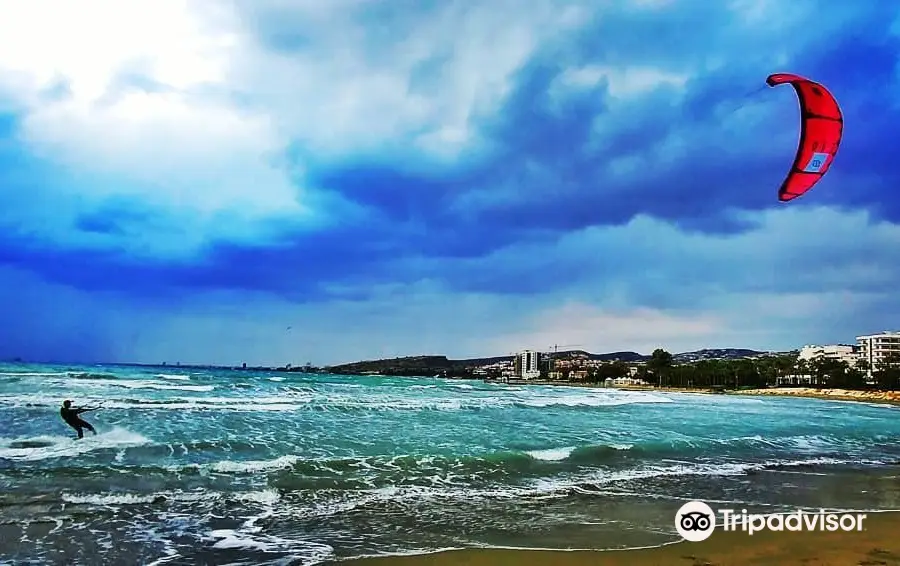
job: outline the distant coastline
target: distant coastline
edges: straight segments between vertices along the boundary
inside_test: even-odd
[[[351,375],[364,374],[420,376],[430,376],[438,374],[445,377],[483,378],[474,372],[477,368],[512,362],[515,356],[509,355],[461,359],[451,359],[443,355],[421,355],[359,361],[317,368],[324,372]],[[671,354],[672,363],[690,363],[705,360],[728,359],[732,360],[765,356],[789,355],[794,352],[769,352],[739,348],[724,348],[720,349],[707,349]],[[594,353],[583,350],[560,350],[548,356],[558,360],[580,359],[593,362],[617,362],[642,365],[652,360],[654,356],[631,351],[621,351],[601,353]]]
[[[470,378],[480,378],[486,382],[525,385],[597,386],[673,392],[724,393],[801,396],[843,400],[896,403],[900,400],[900,354],[874,363],[848,361],[839,357],[821,355],[801,357],[799,351],[783,352],[765,352],[741,349],[702,350],[676,354],[657,348],[649,357],[632,351],[598,354],[577,350],[538,355],[538,371],[533,367],[525,375],[519,365],[534,362],[512,356],[454,361],[442,356],[423,356],[361,362],[328,368],[331,373]]]
[[[99,365],[165,368],[176,370],[219,369],[223,370],[329,374],[351,376],[395,376],[427,379],[440,378],[476,380],[499,385],[583,387],[666,393],[724,394],[805,397],[834,400],[900,404],[900,361],[885,364],[869,375],[842,362],[826,358],[811,360],[798,359],[798,351],[771,352],[734,348],[701,350],[672,354],[658,348],[650,355],[627,351],[596,354],[581,350],[558,351],[545,356],[540,378],[528,379],[512,376],[514,355],[454,360],[441,355],[412,356],[354,362],[340,365],[318,367],[310,365],[273,367],[240,365],[226,366],[175,363],[169,364],[116,363]],[[29,364],[18,359],[12,363]]]

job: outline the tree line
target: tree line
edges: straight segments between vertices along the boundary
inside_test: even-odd
[[[725,360],[704,360],[687,363],[675,363],[672,354],[663,349],[655,349],[645,366],[639,366],[635,377],[656,386],[686,388],[761,388],[779,384],[779,378],[790,376],[809,376],[809,383],[805,379],[793,385],[828,388],[900,390],[900,354],[891,355],[872,368],[871,378],[867,378],[869,368],[865,362],[852,366],[844,361],[821,357],[810,360],[800,360],[796,354]],[[629,376],[629,366],[622,362],[613,362],[588,370],[587,381],[599,383],[609,379]]]

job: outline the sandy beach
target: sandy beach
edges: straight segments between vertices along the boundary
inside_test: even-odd
[[[751,536],[744,532],[725,532],[717,530],[706,542],[682,542],[654,548],[633,550],[597,552],[585,551],[539,551],[486,549],[451,551],[426,555],[370,558],[343,562],[368,566],[520,566],[581,566],[592,565],[615,566],[758,566],[769,565],[846,566],[855,565],[878,566],[900,566],[900,540],[896,535],[900,525],[900,513],[894,512],[868,513],[864,531],[855,532],[783,532],[761,531]]]
[[[775,388],[757,389],[729,392],[729,394],[749,395],[794,396],[838,400],[884,403],[900,403],[900,392],[892,391],[834,389],[799,388]]]
[[[858,390],[854,390],[831,388],[791,387],[763,388],[721,392],[713,391],[706,388],[659,388],[651,386],[623,386],[615,389],[630,391],[640,391],[666,393],[723,394],[732,395],[805,397],[834,400],[882,403],[900,404],[900,391]],[[586,386],[605,387],[598,384],[580,384]]]

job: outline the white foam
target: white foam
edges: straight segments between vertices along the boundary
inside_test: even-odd
[[[900,410],[900,408],[892,403],[884,403],[868,402],[856,401],[857,404],[880,409],[895,410]]]
[[[290,455],[286,455],[271,460],[251,461],[222,461],[212,465],[212,470],[216,472],[227,473],[251,473],[289,468],[293,466],[300,460],[300,456]]]
[[[115,427],[108,431],[100,432],[96,436],[87,431],[83,439],[77,440],[72,436],[42,436],[12,439],[0,438],[0,457],[18,461],[34,461],[62,457],[74,457],[96,450],[134,447],[150,444],[150,440],[143,436],[120,427]],[[44,446],[21,448],[10,446],[17,443],[47,444]]]
[[[270,376],[269,381],[277,382],[281,382],[284,381],[284,377],[276,376],[275,377],[271,377]]]
[[[521,399],[517,402],[523,405],[539,408],[554,406],[567,406],[571,407],[584,406],[591,407],[614,406],[649,403],[673,403],[672,399],[656,395],[641,393],[630,393],[626,394],[601,391],[581,391],[572,394],[540,395]]]
[[[251,502],[260,504],[269,505],[276,503],[281,499],[280,493],[274,489],[266,489],[258,491],[239,493],[238,498],[243,501]]]
[[[548,461],[558,461],[563,460],[569,457],[576,447],[571,446],[569,447],[555,448],[540,450],[533,450],[525,452],[534,459]]]
[[[149,381],[139,382],[135,380],[133,381],[126,381],[116,382],[116,386],[138,389],[169,390],[201,392],[208,392],[215,389],[215,385],[173,385]]]
[[[73,504],[84,504],[98,506],[116,506],[146,504],[162,499],[169,501],[188,502],[206,502],[230,497],[245,502],[268,506],[275,504],[282,498],[275,489],[264,489],[256,491],[228,493],[200,490],[191,492],[177,491],[164,491],[147,494],[121,493],[62,493],[63,501]]]
[[[219,529],[208,532],[208,537],[220,539],[213,545],[213,548],[223,549],[248,548],[264,551],[273,550],[272,545],[266,542],[257,540],[247,533],[241,533],[236,530],[230,529]]]
[[[17,377],[47,377],[64,376],[68,375],[67,372],[0,372],[0,376]]]
[[[828,450],[835,446],[837,442],[841,442],[845,448],[847,444],[851,443],[850,439],[842,439],[842,442],[826,436],[814,435],[803,435],[776,439],[775,443],[782,443],[791,445],[796,449],[802,452],[813,453],[823,450]]]
[[[285,551],[294,553],[292,564],[295,560],[304,566],[311,566],[333,558],[334,548],[326,544],[302,540],[293,540],[275,536],[260,534],[259,527],[252,526],[255,519],[250,519],[242,529],[220,529],[212,530],[207,533],[207,538],[218,539],[212,546],[218,549],[254,549],[264,552]]]
[[[497,545],[486,543],[473,543],[472,547],[476,548],[506,550],[516,550],[550,552],[592,552],[596,553],[605,552],[610,550],[618,552],[637,550],[648,550],[681,543],[683,539],[680,539],[653,545],[608,549],[588,548],[579,548],[533,547],[502,545]]]
[[[187,381],[191,379],[190,376],[177,374],[158,374],[155,376],[164,379],[180,381]]]
[[[845,464],[849,461],[822,457],[797,460],[775,460],[759,463],[699,463],[664,465],[666,464],[652,464],[637,468],[617,471],[597,470],[561,478],[543,478],[533,481],[529,489],[536,494],[544,494],[570,490],[586,494],[596,493],[592,490],[586,490],[583,485],[600,485],[661,477],[686,476],[740,476],[752,471],[761,471],[774,466],[793,467],[815,465],[830,465]],[[855,463],[881,463],[875,461],[857,462]]]
[[[65,502],[75,504],[86,504],[98,506],[112,506],[140,504],[153,502],[158,496],[154,494],[147,495],[127,494],[71,494],[63,493],[62,498]]]
[[[89,379],[67,380],[64,385],[68,387],[74,386],[96,388],[100,387],[104,388],[113,387],[133,389],[168,390],[183,391],[206,392],[212,391],[215,387],[214,385],[179,385],[152,380],[130,379]]]
[[[363,554],[352,556],[351,560],[392,557],[415,556],[420,556],[443,553],[453,551],[464,550],[465,547],[440,547],[442,548],[419,549],[412,549],[401,551],[384,551],[371,554]]]
[[[80,398],[85,405],[103,402],[104,409],[127,409],[186,410],[214,408],[218,410],[225,410],[242,412],[263,411],[295,411],[309,401],[298,395],[287,395],[280,397],[215,397],[144,399],[124,399],[107,396],[101,398],[85,397]],[[61,396],[35,395],[0,395],[0,405],[13,406],[33,406],[58,407],[65,397]]]
[[[279,396],[203,397],[190,398],[174,397],[141,400],[119,399],[107,395],[103,396],[106,408],[132,408],[174,410],[213,408],[232,411],[294,411],[314,406],[322,409],[337,408],[354,408],[371,410],[416,411],[426,410],[449,411],[513,407],[540,408],[556,406],[582,407],[597,407],[649,403],[672,403],[671,399],[651,394],[592,391],[576,388],[548,388],[573,391],[568,393],[524,390],[507,392],[501,391],[487,395],[479,391],[459,396],[448,396],[452,389],[442,389],[429,396],[402,394],[415,386],[399,388],[387,388],[388,392],[374,390],[366,395],[327,393],[287,387]],[[88,380],[78,380],[79,384],[125,387],[132,390],[151,389],[193,391],[210,391],[214,385],[179,385],[143,380]],[[12,405],[54,406],[63,399],[44,395],[0,396],[0,403]],[[423,390],[432,386],[422,385]]]

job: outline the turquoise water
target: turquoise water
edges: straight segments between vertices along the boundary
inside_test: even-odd
[[[308,564],[355,556],[474,546],[605,549],[656,544],[677,539],[671,519],[683,501],[696,498],[770,510],[800,506],[858,509],[900,508],[894,465],[900,458],[900,413],[892,406],[815,400],[637,392],[572,387],[512,386],[474,381],[107,366],[80,367],[0,365],[0,506],[3,510],[0,556],[41,562],[194,564],[200,562]],[[77,442],[58,416],[58,407],[66,397],[86,406],[104,401],[104,409],[87,415],[100,434]]]

